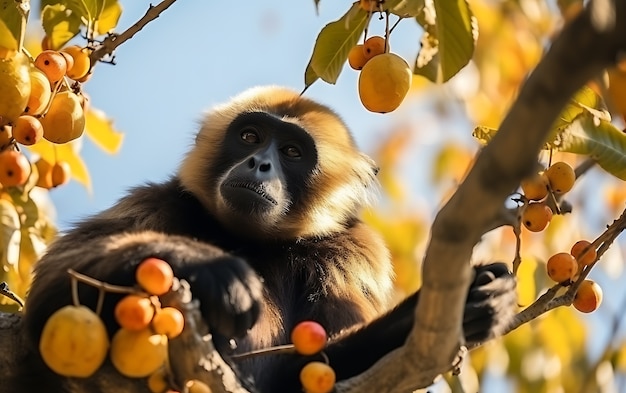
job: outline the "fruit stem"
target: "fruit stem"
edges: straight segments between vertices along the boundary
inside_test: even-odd
[[[241,360],[263,355],[270,354],[288,354],[297,353],[293,344],[286,344],[284,345],[275,346],[267,348],[259,349],[239,354],[232,355],[231,359]]]
[[[127,294],[139,294],[148,296],[149,295],[140,290],[134,287],[131,287],[114,285],[104,282],[98,280],[80,273],[79,273],[72,269],[68,269],[67,271],[72,278],[72,282],[79,281],[87,284],[97,288],[103,291],[114,293]]]
[[[390,48],[389,43],[390,30],[389,21],[389,14],[390,16],[389,10],[385,11],[385,42],[384,53],[388,53]]]

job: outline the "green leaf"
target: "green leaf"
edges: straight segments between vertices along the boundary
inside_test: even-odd
[[[312,67],[310,62],[309,62],[305,71],[305,77],[304,75],[305,83],[305,87],[303,91],[303,92],[316,81],[320,78],[319,77],[315,72]]]
[[[317,38],[309,64],[313,72],[323,80],[330,84],[334,84],[338,78],[344,64],[348,58],[348,54],[351,48],[356,45],[365,28],[367,20],[367,13],[361,9],[357,1],[341,19],[328,24],[322,29]],[[312,79],[312,74],[310,71],[305,74],[305,82]]]
[[[55,49],[59,49],[80,32],[80,29],[82,25],[81,17],[76,13],[70,10],[65,6],[61,4],[56,4],[54,5],[46,5],[42,10],[42,23],[44,30],[50,41],[51,48]]]
[[[478,35],[478,27],[475,19],[466,0],[435,0],[432,6],[426,5],[417,20],[425,31],[421,41],[422,46],[415,63],[414,74],[422,75],[434,82],[442,83],[447,81],[462,69],[469,61],[473,55],[475,43]]]
[[[555,147],[556,150],[578,154],[586,155],[595,160],[603,169],[622,180],[626,180],[626,134],[609,122],[603,119],[597,117],[588,112],[583,112],[569,125],[564,128],[560,133],[558,139],[559,143]]]
[[[384,4],[385,6],[389,5],[389,11],[396,15],[404,18],[409,17],[415,17],[419,15],[423,10],[425,6],[425,0],[396,0],[398,1],[386,2]]]
[[[0,0],[0,47],[16,51],[21,50],[23,45],[26,27],[26,23],[30,9],[30,4],[29,0]]]
[[[94,28],[97,34],[102,35],[106,34],[110,32],[116,27],[122,12],[122,8],[118,0],[106,0],[104,6],[103,10],[97,19]]]

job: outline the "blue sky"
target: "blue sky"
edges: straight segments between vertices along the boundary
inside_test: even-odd
[[[130,40],[119,47],[116,53],[116,65],[98,64],[92,79],[84,85],[94,107],[104,110],[114,121],[117,128],[126,134],[121,151],[115,156],[108,156],[85,139],[82,154],[92,175],[93,191],[91,195],[75,181],[52,191],[51,196],[57,210],[57,223],[61,229],[67,228],[72,222],[110,206],[130,187],[149,181],[159,181],[174,173],[181,158],[189,148],[204,110],[252,86],[270,84],[284,85],[300,91],[304,86],[304,71],[310,57],[317,34],[326,23],[340,18],[352,2],[321,1],[318,16],[312,1],[285,1],[271,0],[260,2],[177,2]],[[335,109],[351,127],[360,146],[366,151],[371,151],[393,123],[415,112],[415,101],[407,100],[394,115],[373,114],[362,108],[357,93],[358,73],[346,66],[335,86],[318,80],[307,92],[307,96],[319,100]],[[416,23],[408,21],[399,25],[391,39],[392,50],[412,63],[418,50],[420,34]],[[124,11],[117,28],[121,31],[143,16],[148,7],[148,2],[122,1]],[[383,23],[373,25],[372,34],[382,34]]]

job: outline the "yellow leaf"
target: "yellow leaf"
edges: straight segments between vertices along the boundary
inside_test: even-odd
[[[96,30],[98,34],[102,35],[106,34],[110,32],[116,27],[122,12],[122,8],[117,0],[107,0],[103,10],[101,14],[98,18],[96,22]]]
[[[524,306],[530,305],[536,298],[537,292],[535,282],[535,274],[537,267],[537,262],[533,257],[523,257],[517,274],[518,282],[517,288],[518,294],[518,303]]]
[[[4,22],[4,21],[0,19],[0,47],[12,50],[18,50],[18,42],[17,40]]]
[[[123,134],[114,129],[112,121],[107,118],[103,111],[91,108],[86,113],[86,134],[95,144],[109,154],[114,154],[118,152],[123,140]]]
[[[80,156],[75,146],[80,140],[76,140],[65,144],[53,144],[46,140],[41,140],[41,141],[29,147],[29,150],[39,155],[45,160],[51,163],[58,161],[64,161],[69,164],[71,171],[72,178],[82,184],[91,193],[91,182],[88,170],[83,160]]]

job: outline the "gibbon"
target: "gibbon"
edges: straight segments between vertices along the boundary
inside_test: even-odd
[[[293,326],[303,320],[317,320],[333,339],[324,350],[339,381],[363,372],[384,355],[403,344],[411,328],[420,292],[413,294],[394,308],[389,306],[393,275],[390,256],[380,236],[358,218],[362,208],[371,204],[377,186],[375,162],[358,150],[346,124],[331,109],[286,88],[255,87],[207,112],[192,148],[183,160],[178,172],[164,183],[138,186],[111,208],[81,222],[54,241],[36,266],[23,317],[25,340],[33,345],[24,363],[29,370],[10,384],[12,392],[78,392],[72,383],[49,370],[42,361],[37,349],[43,326],[53,312],[72,302],[68,268],[111,284],[133,286],[135,266],[146,257],[158,257],[170,263],[176,276],[188,281],[222,356],[287,343]],[[464,338],[471,344],[493,337],[509,322],[516,303],[515,280],[503,263],[475,266],[475,279],[469,289],[464,318]],[[310,359],[300,355],[273,355],[237,362],[239,374],[259,392],[300,392],[299,370]],[[122,295],[107,294],[101,315],[111,335],[117,327],[113,317],[113,307]],[[95,309],[98,290],[80,284],[79,295],[82,304]],[[234,350],[229,343],[233,338],[237,345]]]

